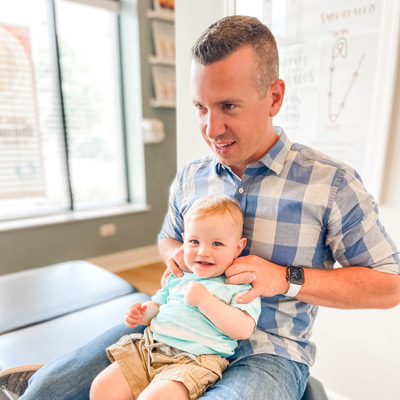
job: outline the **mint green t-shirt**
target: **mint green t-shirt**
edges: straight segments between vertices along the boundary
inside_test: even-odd
[[[208,290],[212,294],[227,304],[247,312],[257,323],[261,310],[260,297],[246,304],[238,304],[236,300],[237,295],[244,294],[253,287],[249,284],[235,285],[225,284],[225,275],[212,278],[201,278],[191,273],[185,273],[182,278],[175,278],[172,274],[168,277],[165,286],[152,297],[153,301],[161,304],[158,315],[152,320],[150,326],[154,339],[187,352],[197,355],[204,354],[218,354],[225,358],[232,355],[237,345],[237,340],[230,337],[221,332],[216,326],[195,307],[187,305],[184,301],[184,293],[190,281],[196,281],[202,283]]]

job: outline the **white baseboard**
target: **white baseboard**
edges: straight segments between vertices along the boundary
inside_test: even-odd
[[[115,253],[94,257],[86,260],[93,263],[113,272],[119,272],[125,270],[159,262],[163,261],[162,260],[158,250],[157,244],[143,247]]]
[[[349,400],[330,391],[325,388],[327,396],[328,396],[329,400]]]

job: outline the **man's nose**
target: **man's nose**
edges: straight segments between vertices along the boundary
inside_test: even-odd
[[[206,124],[205,131],[205,132],[207,136],[210,140],[213,140],[219,136],[224,134],[226,130],[225,122],[221,115],[217,113],[215,113],[209,112],[206,119],[205,124]]]

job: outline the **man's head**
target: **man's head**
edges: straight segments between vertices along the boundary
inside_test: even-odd
[[[254,82],[256,90],[259,91],[260,95],[264,95],[270,86],[279,76],[279,57],[276,42],[270,30],[256,18],[247,16],[236,16],[227,16],[213,24],[201,35],[192,48],[192,55],[194,60],[204,65],[208,65],[221,60],[245,46],[249,46],[253,48],[255,58],[256,62],[254,66]]]
[[[221,275],[232,263],[234,259],[240,255],[246,243],[246,239],[242,238],[243,222],[243,215],[237,201],[227,196],[221,195],[210,195],[196,200],[184,216],[184,258],[186,266],[194,273],[200,277],[207,278]]]
[[[232,16],[222,19],[208,28],[194,46],[191,73],[191,84],[193,103],[197,109],[200,130],[206,142],[221,163],[230,167],[235,174],[242,177],[247,166],[261,159],[277,140],[278,136],[274,130],[272,119],[279,111],[282,104],[285,88],[284,82],[278,78],[278,55],[274,38],[268,28],[256,19],[251,17]]]

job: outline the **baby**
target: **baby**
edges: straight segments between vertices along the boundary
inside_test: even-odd
[[[96,377],[90,390],[90,400],[98,400],[114,398],[121,400],[170,398],[174,400],[199,398],[207,388],[218,380],[228,365],[227,357],[233,354],[239,340],[248,338],[255,328],[261,309],[260,298],[246,304],[238,304],[235,298],[251,289],[251,284],[235,285],[226,285],[224,272],[241,253],[246,244],[246,239],[242,237],[243,217],[239,204],[228,196],[212,195],[196,200],[184,216],[183,251],[185,264],[192,273],[185,273],[180,279],[169,274],[165,286],[153,296],[151,301],[131,305],[126,315],[126,325],[133,328],[140,324],[149,325],[142,334],[124,335],[118,342],[107,349],[107,354],[113,363]]]

